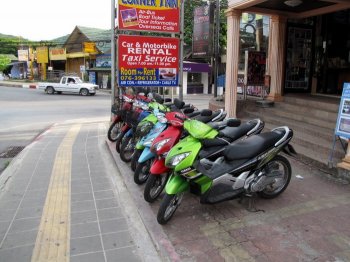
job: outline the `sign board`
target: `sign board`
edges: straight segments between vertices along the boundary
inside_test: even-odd
[[[66,53],[66,49],[64,48],[50,48],[49,51],[49,56],[50,60],[66,60],[67,58]]]
[[[118,70],[119,74],[118,81],[119,86],[177,86],[179,74],[178,70],[179,66],[179,45],[180,43],[178,38],[152,37],[124,35],[119,35],[118,44]]]
[[[40,47],[38,47],[36,48],[37,60],[38,63],[48,63],[48,47],[44,46]]]
[[[193,57],[199,57],[203,58],[211,56],[212,52],[212,47],[211,42],[212,44],[211,29],[210,25],[211,17],[210,8],[209,4],[204,6],[196,7],[194,10],[193,33],[193,38],[192,42],[193,44],[192,49]]]
[[[119,15],[117,15],[120,30],[147,31],[173,33],[178,33],[180,30],[180,0],[152,0],[144,1],[122,0],[118,0],[118,5]]]
[[[27,49],[25,50],[18,50],[18,61],[28,61],[29,59],[29,54]]]
[[[83,42],[83,49],[84,53],[96,53],[96,44],[93,42]]]
[[[101,68],[111,68],[112,63],[111,59],[111,55],[97,55],[96,58],[96,67]]]
[[[265,52],[253,51],[248,51],[247,64],[247,85],[262,86],[266,85],[265,84],[265,80],[266,60],[266,54]]]
[[[80,72],[83,73],[86,71],[85,65],[80,65]]]
[[[335,135],[343,137],[350,138],[350,83],[344,83],[342,95],[338,113],[338,116],[336,126]]]

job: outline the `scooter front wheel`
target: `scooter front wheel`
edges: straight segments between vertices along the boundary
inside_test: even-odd
[[[144,198],[147,202],[152,203],[157,199],[163,190],[168,180],[169,175],[170,174],[166,173],[165,174],[155,175],[150,175],[147,180],[144,191]]]
[[[134,139],[131,137],[129,136],[125,137],[124,135],[120,149],[120,158],[125,162],[130,162],[134,152],[135,146]]]
[[[134,182],[139,185],[144,184],[147,180],[149,176],[150,172],[150,168],[152,163],[152,159],[151,159],[141,163],[139,163],[136,168],[134,174]]]
[[[138,160],[142,152],[142,150],[136,149],[131,160],[131,170],[134,171],[135,171],[138,164]]]
[[[108,130],[107,136],[108,138],[111,142],[115,142],[117,140],[118,136],[121,131],[121,128],[123,124],[121,121],[117,121],[119,122],[113,122],[110,126]]]
[[[158,211],[157,218],[158,223],[163,225],[167,223],[172,217],[180,204],[184,194],[184,192],[180,192],[182,193],[172,194],[173,195],[166,194],[163,198],[160,207]]]

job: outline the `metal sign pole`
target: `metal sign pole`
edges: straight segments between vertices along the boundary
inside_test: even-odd
[[[115,0],[111,0],[111,61],[112,59],[111,68],[111,104],[112,106],[115,102],[115,88],[116,70],[116,50],[115,31],[115,23],[116,13]]]
[[[180,34],[180,47],[179,64],[179,98],[182,102],[183,98],[183,54],[184,36],[184,0],[181,0],[181,18],[180,27],[181,25]]]

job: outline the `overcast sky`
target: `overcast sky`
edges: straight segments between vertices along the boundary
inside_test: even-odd
[[[0,33],[18,36],[34,41],[45,40],[50,40],[71,33],[76,25],[104,29],[111,29],[111,0],[60,0],[56,1],[48,0],[2,0],[0,10]]]

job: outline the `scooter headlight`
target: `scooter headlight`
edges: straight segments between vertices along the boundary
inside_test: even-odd
[[[171,159],[169,163],[171,166],[175,166],[177,165],[188,156],[190,155],[190,152],[186,152],[188,153],[183,153],[175,156]]]
[[[165,139],[161,141],[154,145],[155,150],[158,151],[168,142],[170,141],[170,138],[166,139]]]

